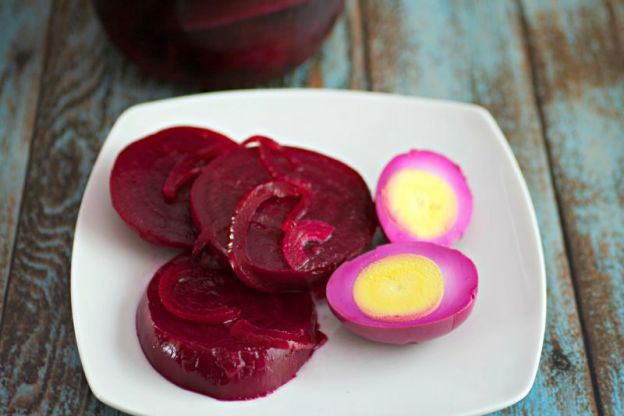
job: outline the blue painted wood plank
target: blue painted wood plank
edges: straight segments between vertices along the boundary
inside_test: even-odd
[[[37,2],[23,2],[19,0],[8,0],[0,3],[0,26],[2,33],[0,37],[0,188],[4,199],[0,206],[0,323],[3,310],[4,297],[11,261],[19,211],[21,204],[24,181],[33,129],[33,122],[38,100],[46,33],[50,9],[50,1],[44,0]]]
[[[551,180],[548,161],[532,87],[530,62],[525,43],[520,10],[513,1],[403,1],[368,1],[363,14],[368,26],[372,88],[379,90],[458,100],[477,102],[491,110],[508,138],[527,181],[536,210],[544,247],[548,282],[548,312],[544,348],[539,372],[534,386],[527,398],[503,412],[509,414],[584,414],[596,412],[591,383],[575,301],[575,297]]]
[[[100,146],[115,118],[127,107],[138,102],[185,93],[189,89],[175,88],[147,77],[125,61],[108,43],[95,18],[88,0],[56,0],[53,8],[38,112],[35,119],[18,121],[25,126],[34,121],[34,134],[16,241],[13,268],[10,272],[3,325],[0,329],[0,414],[22,415],[41,414],[61,415],[117,413],[98,402],[91,394],[83,375],[76,347],[71,317],[69,290],[71,245],[76,217],[85,184]],[[14,10],[20,10],[26,2],[33,10],[39,2],[27,2],[14,1]],[[32,31],[42,30],[45,37],[45,28],[32,27]]]
[[[616,1],[561,0],[547,7],[541,1],[525,0],[524,6],[535,59],[540,103],[543,111],[545,133],[549,146],[574,275],[580,300],[581,314],[588,342],[588,348],[598,391],[598,404],[603,414],[622,414],[624,410],[624,84],[624,2]]]

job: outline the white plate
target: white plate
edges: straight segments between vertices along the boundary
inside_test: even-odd
[[[72,263],[72,304],[77,343],[87,380],[95,396],[105,403],[128,413],[151,415],[321,415],[362,416],[434,414],[440,415],[485,413],[506,407],[523,398],[529,392],[537,371],[544,333],[546,300],[544,263],[538,229],[526,184],[506,140],[489,112],[475,105],[370,93],[303,90],[257,90],[189,96],[144,104],[130,108],[119,117],[101,151],[87,185],[76,227]],[[471,225],[457,247],[473,259],[480,273],[480,288],[474,312],[463,326],[446,336],[424,344],[401,347],[376,344],[358,338],[345,330],[324,306],[319,311],[321,326],[330,339],[299,372],[296,378],[265,398],[239,402],[222,402],[178,388],[159,375],[144,358],[135,334],[135,308],[152,274],[174,252],[145,244],[122,223],[111,206],[108,188],[109,173],[117,153],[131,141],[163,127],[188,123],[213,128],[239,140],[255,134],[264,134],[286,143],[318,150],[345,161],[359,171],[372,189],[385,163],[395,155],[414,147],[440,151],[461,165],[473,190],[475,207]]]

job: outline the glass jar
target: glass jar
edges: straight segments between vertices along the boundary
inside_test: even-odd
[[[178,81],[199,82],[209,87],[245,86],[275,78],[301,63],[318,49],[344,7],[344,0],[93,0],[100,19],[113,42],[133,61],[147,71],[160,77]]]

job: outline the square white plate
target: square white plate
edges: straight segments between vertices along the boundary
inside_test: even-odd
[[[489,112],[475,105],[370,93],[303,90],[256,90],[196,95],[138,105],[122,113],[112,129],[95,164],[85,192],[76,227],[72,261],[72,309],[77,342],[86,377],[95,396],[108,405],[130,413],[150,415],[308,415],[375,416],[476,414],[493,411],[513,404],[528,393],[536,375],[544,334],[546,299],[543,255],[536,221],[526,184],[505,138]],[[152,274],[174,252],[145,244],[119,220],[109,200],[108,179],[115,157],[124,146],[142,136],[165,127],[182,124],[207,126],[240,140],[255,134],[266,134],[282,143],[315,149],[347,162],[361,173],[372,190],[385,163],[395,155],[414,147],[440,151],[461,165],[473,190],[475,207],[471,225],[457,247],[473,259],[480,273],[480,288],[474,312],[463,326],[446,336],[424,344],[400,347],[377,344],[360,339],[346,331],[324,306],[319,311],[321,326],[330,339],[299,372],[297,377],[267,397],[249,401],[223,402],[178,388],[159,375],[144,358],[135,333],[135,308]]]

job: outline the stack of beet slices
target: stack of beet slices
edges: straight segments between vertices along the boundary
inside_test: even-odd
[[[227,260],[240,280],[250,287],[269,293],[278,293],[309,288],[324,281],[342,262],[357,255],[369,244],[376,225],[374,209],[367,186],[357,172],[340,162],[315,152],[291,147],[283,147],[268,138],[257,136],[249,139],[238,149],[220,157],[201,173],[193,185],[190,200],[193,217],[200,231],[194,250],[198,254],[206,245]]]
[[[162,266],[151,281],[137,312],[137,330],[141,346],[150,363],[164,376],[181,387],[224,400],[249,399],[269,393],[292,378],[325,338],[318,328],[314,306],[309,294],[302,292],[278,296],[265,294],[248,288],[242,284],[210,254],[195,258],[188,254],[181,254]]]
[[[154,368],[179,386],[225,400],[249,399],[267,394],[291,379],[326,338],[318,329],[316,313],[309,289],[323,287],[328,277],[341,263],[356,256],[370,243],[376,224],[373,204],[367,187],[357,172],[340,162],[318,153],[298,148],[281,146],[267,137],[255,136],[239,145],[218,132],[196,127],[176,127],[163,130],[132,143],[118,155],[110,177],[112,203],[122,219],[147,242],[187,250],[161,267],[153,277],[137,312],[137,331],[143,351]]]

